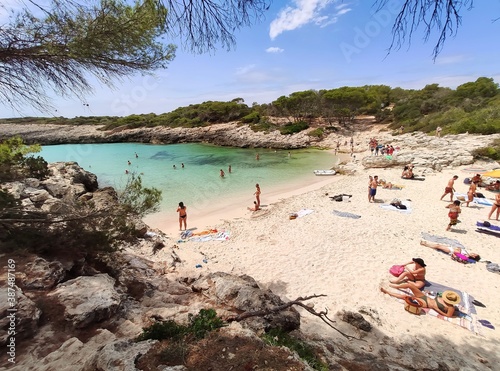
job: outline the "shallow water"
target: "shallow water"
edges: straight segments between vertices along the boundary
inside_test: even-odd
[[[160,210],[174,210],[180,200],[189,205],[195,205],[200,209],[212,208],[213,204],[224,198],[232,198],[244,194],[252,195],[255,189],[255,184],[259,183],[265,190],[302,184],[309,178],[314,178],[313,169],[329,169],[335,164],[336,158],[331,152],[314,149],[291,150],[251,149],[213,146],[205,144],[180,144],[158,145],[131,143],[120,143],[116,144],[91,144],[43,146],[40,155],[49,162],[66,161],[75,161],[83,168],[97,175],[100,186],[112,186],[119,189],[125,184],[128,176],[125,172],[140,174],[145,186],[159,188],[162,192],[163,198]],[[225,177],[220,178],[220,169],[224,169]],[[232,173],[228,172],[228,165],[232,165]],[[258,152],[260,160],[255,160]]]

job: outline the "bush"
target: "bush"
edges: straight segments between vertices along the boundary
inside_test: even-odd
[[[241,118],[241,122],[250,124],[251,123],[255,124],[260,122],[261,118],[260,114],[258,112],[254,111],[249,114]]]
[[[476,149],[471,152],[475,159],[483,157],[489,158],[495,160],[500,160],[500,139],[496,139],[492,144],[492,146],[484,147]]]
[[[328,371],[328,365],[321,361],[315,353],[313,348],[306,343],[293,337],[288,333],[280,329],[273,329],[261,336],[267,344],[274,346],[284,346],[297,353],[301,359],[305,361],[311,367],[316,370]]]
[[[302,121],[297,121],[299,122],[293,123],[289,122],[280,128],[280,133],[283,135],[289,135],[300,132],[309,128],[309,126],[306,122]]]
[[[313,130],[309,132],[308,131],[308,135],[312,137],[321,138],[323,136],[324,132],[325,131],[321,128],[318,128]]]
[[[173,339],[178,341],[187,337],[193,337],[196,339],[203,339],[207,333],[222,327],[226,325],[222,319],[218,317],[214,309],[201,309],[197,315],[189,314],[188,325],[181,325],[172,320],[157,322],[150,326],[143,329],[143,333],[137,338],[137,341],[141,341],[150,339],[157,340]]]

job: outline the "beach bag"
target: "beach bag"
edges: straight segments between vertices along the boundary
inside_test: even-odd
[[[404,309],[408,312],[412,314],[419,315],[421,312],[421,305],[415,297],[406,296],[404,300],[405,300],[405,304]]]
[[[392,276],[398,277],[404,272],[405,268],[405,266],[401,265],[393,265],[389,270],[390,274],[394,275]]]

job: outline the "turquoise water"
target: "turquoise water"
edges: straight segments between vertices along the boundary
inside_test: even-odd
[[[112,186],[119,190],[125,183],[128,176],[124,170],[141,175],[144,186],[161,189],[163,197],[161,210],[174,210],[180,200],[189,205],[196,205],[200,208],[208,207],[222,198],[227,198],[246,193],[251,201],[256,182],[265,190],[302,183],[309,178],[314,178],[313,169],[330,169],[335,163],[336,157],[328,151],[309,149],[289,151],[277,150],[232,148],[200,144],[182,144],[160,145],[129,143],[117,144],[88,144],[43,146],[40,155],[49,162],[68,161],[75,161],[83,168],[97,175],[100,187]],[[220,168],[226,173],[224,178],[220,178]],[[228,172],[228,165],[232,165],[232,173]],[[255,160],[258,152],[260,160]]]

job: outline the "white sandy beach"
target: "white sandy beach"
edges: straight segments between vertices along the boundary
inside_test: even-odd
[[[231,235],[227,241],[179,242],[179,232],[157,226],[169,235],[173,245],[178,244],[177,253],[184,262],[178,273],[184,275],[221,271],[252,276],[263,286],[287,299],[314,294],[327,295],[312,301],[316,310],[328,309],[332,315],[340,310],[363,311],[371,314],[364,317],[378,330],[367,337],[368,342],[350,342],[347,346],[396,357],[415,349],[436,359],[453,357],[450,352],[460,352],[461,369],[495,369],[500,359],[500,275],[488,271],[484,262],[464,265],[451,260],[450,256],[419,244],[422,232],[459,240],[469,251],[479,253],[484,260],[500,263],[500,238],[476,232],[476,221],[485,221],[491,207],[472,203],[469,208],[462,205],[461,223],[450,231],[445,231],[449,221],[447,208],[449,197],[439,200],[449,179],[456,174],[459,178],[454,185],[457,192],[466,194],[468,187],[462,180],[471,174],[459,168],[428,174],[425,181],[400,180],[401,169],[376,169],[364,170],[359,163],[355,175],[339,175],[322,178],[320,182],[281,194],[266,194],[265,185],[261,197],[264,210],[257,213],[247,212],[248,201],[236,203],[203,217],[190,214],[188,227],[196,227],[195,233],[209,227],[227,231]],[[390,265],[410,262],[413,257],[421,257],[427,265],[427,280],[449,286],[469,293],[487,307],[476,307],[478,318],[490,321],[497,329],[481,328],[481,336],[456,325],[428,315],[415,316],[405,311],[402,303],[380,292],[379,286],[388,287]],[[348,341],[315,317],[304,312],[302,319],[302,329],[312,336],[335,337],[338,344]],[[402,190],[379,189],[376,198],[380,203],[369,203],[367,195],[368,175],[377,175],[382,179],[405,186]],[[381,202],[388,203],[394,198],[411,201],[411,213],[381,209]],[[289,214],[302,209],[312,209],[313,213],[294,220],[289,220]],[[336,202],[327,197],[343,193],[353,195],[350,202]],[[332,210],[348,212],[362,216],[356,219],[333,215]],[[384,339],[390,339],[402,346],[391,352]],[[355,329],[339,322],[343,331],[356,335]],[[153,258],[162,261],[162,254],[169,254],[169,249],[165,249]],[[487,198],[493,199],[495,194],[480,188]]]

